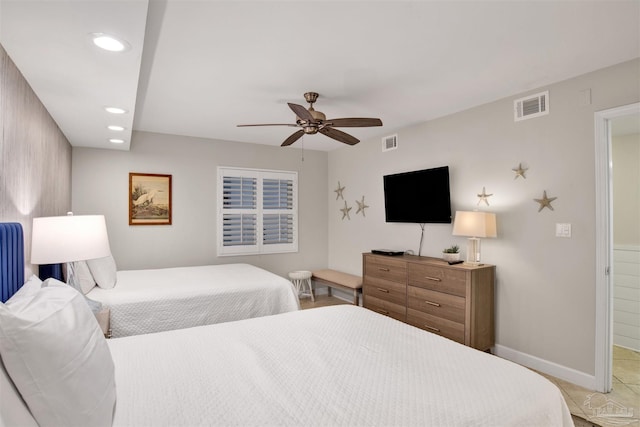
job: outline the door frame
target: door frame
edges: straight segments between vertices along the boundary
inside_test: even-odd
[[[595,266],[596,273],[595,342],[595,373],[596,391],[604,393],[611,391],[612,385],[613,320],[613,210],[611,138],[611,130],[610,121],[616,118],[640,113],[640,102],[595,112],[595,148],[596,186],[595,190],[596,212],[596,243]]]

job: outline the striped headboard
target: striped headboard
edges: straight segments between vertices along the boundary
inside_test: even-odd
[[[24,282],[24,251],[23,230],[21,224],[17,223],[0,223],[0,298],[3,303],[7,300],[21,287]]]

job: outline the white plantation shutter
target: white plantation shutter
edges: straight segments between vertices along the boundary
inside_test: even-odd
[[[271,171],[218,167],[218,255],[231,255],[288,252],[297,252],[297,172]]]
[[[284,244],[289,244],[293,243],[294,220],[292,211],[293,207],[293,179],[264,178],[262,182],[263,186],[263,244],[267,245]]]
[[[253,251],[257,251],[257,215],[258,211],[257,194],[257,176],[243,176],[239,174],[230,173],[221,177],[222,187],[221,191],[222,221],[221,227],[222,247],[226,247],[229,254],[238,253],[244,253],[250,246]]]

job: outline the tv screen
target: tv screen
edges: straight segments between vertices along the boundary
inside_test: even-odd
[[[394,174],[384,176],[385,217],[387,222],[422,223],[451,223],[451,212],[449,178],[449,171],[448,166]]]

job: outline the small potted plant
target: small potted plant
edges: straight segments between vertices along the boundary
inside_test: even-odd
[[[452,245],[452,246],[443,250],[443,254],[442,255],[444,260],[448,262],[458,261],[460,257],[459,246],[457,245]]]

